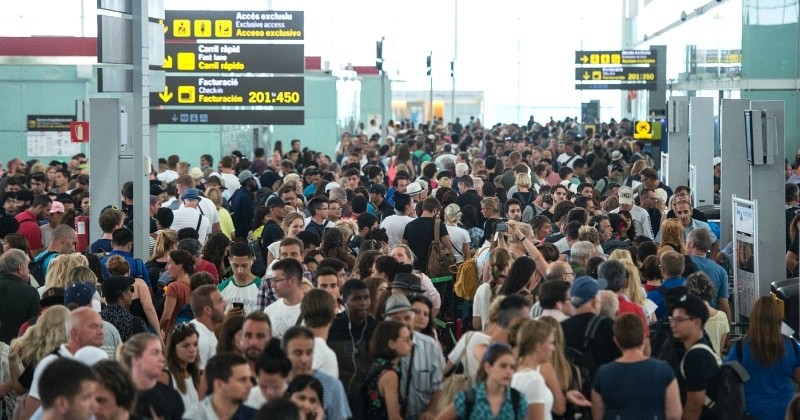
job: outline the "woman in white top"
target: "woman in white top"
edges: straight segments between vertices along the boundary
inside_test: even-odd
[[[201,372],[199,368],[199,353],[198,344],[199,336],[193,324],[183,323],[175,326],[167,339],[166,356],[166,367],[159,380],[164,384],[172,387],[179,392],[183,401],[185,412],[192,412],[199,404],[200,400],[199,395],[205,395],[204,387],[201,383]]]
[[[296,237],[299,232],[303,231],[304,227],[304,215],[296,212],[290,212],[284,218],[281,227],[286,235],[283,237]],[[271,243],[268,247],[267,258],[267,265],[269,266],[276,259],[280,258],[280,240]]]
[[[496,296],[506,277],[513,260],[512,255],[507,249],[497,247],[492,251],[488,266],[489,277],[489,281],[481,284],[476,291],[475,297],[473,300],[473,312],[472,323],[473,329],[480,331],[485,331],[489,323],[489,307]]]
[[[469,234],[466,229],[458,226],[461,216],[460,208],[457,204],[453,203],[445,207],[444,216],[446,226],[452,245],[451,250],[456,259],[456,263],[462,263],[465,259],[470,257],[470,239]]]
[[[514,337],[509,336],[510,340],[514,342],[518,358],[517,369],[512,378],[511,386],[519,391],[525,396],[528,403],[528,419],[537,420],[547,420],[552,419],[552,413],[554,398],[552,393],[546,384],[544,378],[540,372],[540,365],[549,362],[551,356],[555,349],[553,328],[545,322],[534,320],[525,320],[519,324]]]

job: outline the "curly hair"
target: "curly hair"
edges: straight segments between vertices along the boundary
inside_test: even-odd
[[[65,306],[59,305],[55,305],[45,310],[39,317],[36,324],[28,328],[23,335],[15,339],[11,342],[10,353],[10,357],[17,357],[22,364],[27,367],[33,367],[46,356],[52,352],[67,341],[67,336],[65,327],[67,318],[71,312]]]
[[[698,297],[705,302],[713,302],[716,297],[716,290],[709,276],[705,273],[701,271],[696,271],[687,277],[686,283],[685,285],[690,293]]]
[[[67,286],[66,281],[68,273],[75,267],[80,266],[84,266],[88,267],[88,260],[83,254],[61,254],[52,259],[48,265],[45,280],[45,286],[52,287],[60,287],[64,288]]]
[[[355,263],[354,258],[350,253],[344,242],[344,238],[342,232],[338,229],[326,229],[323,234],[322,242],[320,250],[326,258],[333,258],[341,261],[345,263],[347,272],[352,272]]]

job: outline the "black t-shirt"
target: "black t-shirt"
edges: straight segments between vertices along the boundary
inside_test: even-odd
[[[280,226],[274,221],[270,219],[265,224],[262,233],[262,245],[264,249],[268,246],[276,241],[280,240],[284,237],[284,233]]]
[[[373,317],[367,317],[365,323],[357,324],[352,324],[346,312],[337,315],[332,324],[329,333],[327,343],[337,356],[339,367],[339,378],[347,391],[363,381],[368,370],[373,362],[373,358],[369,351],[369,342],[378,323]]]
[[[700,348],[690,349],[683,355],[683,371],[686,376],[681,375],[681,372],[676,372],[680,391],[682,404],[685,404],[686,400],[687,392],[701,391],[705,390],[707,396],[712,396],[716,395],[716,379],[719,369],[715,355],[706,349]],[[711,419],[715,418],[705,406],[699,419]],[[704,338],[697,342],[710,346],[709,342]]]
[[[180,394],[173,388],[158,382],[155,387],[145,391],[139,391],[137,394],[137,401],[134,410],[134,414],[146,418],[152,418],[154,413],[165,420],[180,420],[184,413],[185,408]]]
[[[434,228],[436,220],[432,217],[420,217],[408,223],[405,228],[403,236],[404,240],[408,241],[408,245],[415,256],[414,268],[422,272],[426,271],[427,267],[429,246],[434,239]],[[449,235],[445,223],[440,221],[439,232],[440,240]]]
[[[588,348],[593,356],[597,367],[612,361],[621,356],[621,352],[615,344],[613,340],[613,321],[608,318],[603,318],[598,326],[593,339],[589,341]],[[586,313],[573,316],[561,322],[565,341],[565,346],[577,349],[582,349],[585,335],[588,324],[595,315],[591,313]]]

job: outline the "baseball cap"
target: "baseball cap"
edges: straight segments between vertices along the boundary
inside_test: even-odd
[[[340,188],[341,186],[339,183],[335,182],[329,182],[325,187],[325,193],[326,193],[335,188]]]
[[[134,277],[114,275],[115,276],[110,276],[102,283],[102,291],[104,296],[108,302],[115,302],[121,294],[132,286],[135,282]]]
[[[254,178],[254,176],[251,171],[247,170],[242,170],[244,171],[241,171],[238,177],[239,183],[243,183],[249,179]]]
[[[182,200],[200,200],[200,198],[198,190],[193,188],[188,188],[181,197]]]
[[[573,306],[577,308],[594,299],[594,298],[598,293],[601,288],[598,282],[589,276],[582,276],[575,279],[570,289],[570,300]]]
[[[611,170],[614,171],[623,172],[624,170],[622,166],[620,164],[614,163],[613,165],[612,163]]]
[[[53,201],[49,213],[63,213],[65,212],[65,208],[63,204],[61,202],[57,201]]]
[[[202,169],[198,167],[194,167],[190,170],[189,174],[192,178],[193,179],[197,180],[203,178],[204,175]]]
[[[370,188],[370,192],[382,195],[385,195],[387,190],[385,186],[381,184],[373,184]]]
[[[384,317],[405,311],[409,311],[413,309],[408,300],[406,296],[402,295],[391,295],[387,300],[385,309],[383,313]]]
[[[721,157],[714,157],[713,160],[713,165],[715,166],[721,164],[722,160]]]
[[[709,312],[707,306],[700,298],[688,293],[687,293],[675,299],[672,303],[672,309],[678,308],[682,308],[686,311],[688,315],[701,319],[702,326],[705,324],[709,317]]]
[[[47,307],[55,305],[64,305],[64,298],[65,292],[64,288],[56,287],[51,287],[44,291],[40,299],[40,307]]]
[[[629,187],[626,186],[619,189],[618,196],[619,204],[623,204],[632,205],[634,204],[633,195],[633,190]]]
[[[95,287],[89,283],[83,282],[77,282],[70,285],[65,289],[64,302],[65,306],[71,303],[75,303],[79,306],[87,306],[91,301],[95,292]]]
[[[278,206],[284,206],[285,202],[280,198],[276,196],[272,196],[267,199],[265,205],[268,209],[271,208]]]
[[[419,277],[410,273],[397,273],[395,276],[391,286],[392,289],[398,289],[407,290],[420,293],[425,291],[424,290],[421,285],[421,281]]]

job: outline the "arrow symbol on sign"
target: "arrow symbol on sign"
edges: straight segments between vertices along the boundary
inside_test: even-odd
[[[170,28],[166,25],[164,25],[163,28],[164,33],[167,33],[169,29]]]
[[[580,61],[584,64],[585,64],[589,61],[589,57],[585,55],[583,55],[582,57],[581,55]]]
[[[583,79],[588,81],[591,76],[588,71],[585,71],[583,75]]]
[[[172,68],[173,62],[172,57],[167,55],[164,59],[163,68],[166,69]]]
[[[169,88],[166,85],[163,92],[159,92],[159,96],[165,103],[170,101],[173,97],[173,93],[169,92]]]
[[[179,117],[175,114],[173,114],[171,118],[171,119],[173,122],[177,122],[178,118]]]

